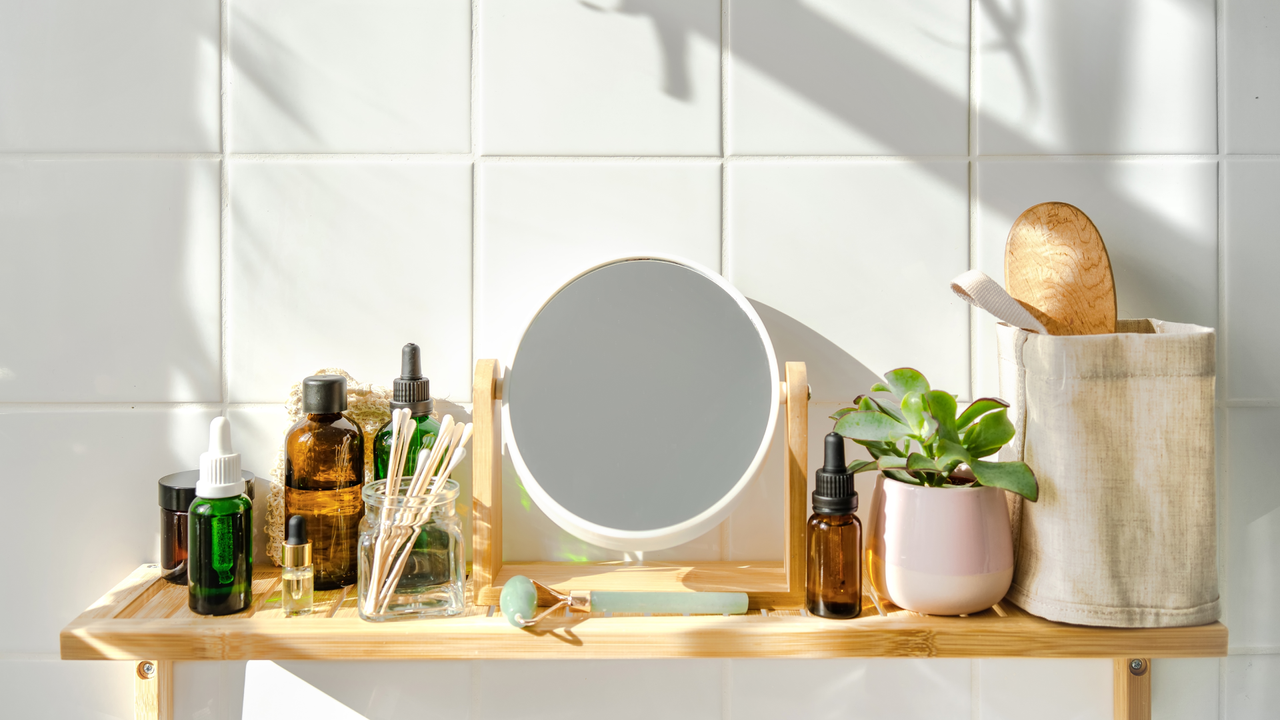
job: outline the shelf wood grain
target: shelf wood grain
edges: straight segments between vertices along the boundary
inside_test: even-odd
[[[849,621],[830,621],[806,616],[798,611],[755,611],[745,616],[604,617],[596,614],[549,618],[535,632],[514,629],[487,606],[470,606],[464,617],[370,624],[355,617],[355,592],[350,589],[317,594],[317,612],[309,617],[284,619],[279,612],[278,569],[260,567],[255,574],[255,605],[243,613],[218,618],[192,615],[185,605],[186,588],[167,584],[154,566],[143,566],[61,632],[61,654],[64,659],[99,660],[252,660],[460,659],[756,657],[832,658],[843,657],[953,657],[1154,658],[1220,656],[1226,653],[1227,629],[1219,623],[1188,628],[1106,629],[1059,624],[1036,618],[1006,603],[967,618],[929,617],[887,607],[881,616],[868,599],[862,617]]]

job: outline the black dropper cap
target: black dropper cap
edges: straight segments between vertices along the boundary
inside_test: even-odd
[[[305,413],[312,414],[328,414],[339,413],[347,409],[346,381],[345,377],[338,375],[319,375],[306,377],[303,381],[303,397],[302,408]]]
[[[295,546],[304,545],[308,542],[305,517],[301,515],[292,515],[287,522],[286,535],[286,544]]]
[[[429,415],[432,411],[433,405],[429,392],[429,380],[421,374],[420,348],[415,343],[407,343],[402,350],[402,365],[401,376],[393,380],[393,398],[390,404],[391,409],[408,408],[413,416]]]
[[[837,433],[833,432],[826,436],[824,466],[815,473],[816,486],[812,496],[813,512],[826,515],[846,515],[858,510],[858,497],[854,487],[854,475],[848,471],[845,461],[844,438]]]

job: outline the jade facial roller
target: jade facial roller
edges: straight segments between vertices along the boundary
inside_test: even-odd
[[[733,592],[641,592],[573,591],[566,595],[519,574],[509,579],[503,587],[500,597],[500,610],[512,626],[519,628],[529,627],[556,610],[566,606],[573,612],[634,612],[688,614],[745,614],[748,608],[747,593]],[[555,598],[555,604],[535,616],[539,589]]]

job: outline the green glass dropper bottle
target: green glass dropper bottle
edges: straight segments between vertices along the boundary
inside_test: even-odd
[[[230,423],[223,416],[211,422],[209,450],[200,456],[200,476],[196,486],[196,498],[188,511],[188,571],[189,609],[200,615],[226,615],[242,611],[250,606],[252,598],[252,503],[245,494],[246,486],[241,474],[240,455],[232,452]]]
[[[429,393],[429,379],[422,375],[419,345],[409,343],[402,348],[402,376],[393,380],[393,396],[390,409],[406,408],[410,410],[414,424],[409,446],[407,460],[404,466],[404,475],[411,475],[415,470],[419,453],[422,448],[433,448],[440,426],[439,421],[432,417],[433,403]],[[375,438],[374,451],[375,479],[386,479],[390,464],[391,422],[389,421],[379,429]]]

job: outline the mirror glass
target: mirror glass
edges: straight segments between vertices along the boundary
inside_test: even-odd
[[[776,425],[779,391],[777,367],[767,333],[749,302],[719,275],[685,262],[639,257],[602,265],[575,277],[552,296],[528,325],[504,380],[504,433],[515,467],[531,497],[553,521],[576,536],[606,548],[637,551],[661,549],[688,541],[717,525],[731,509],[741,491],[759,469]]]

